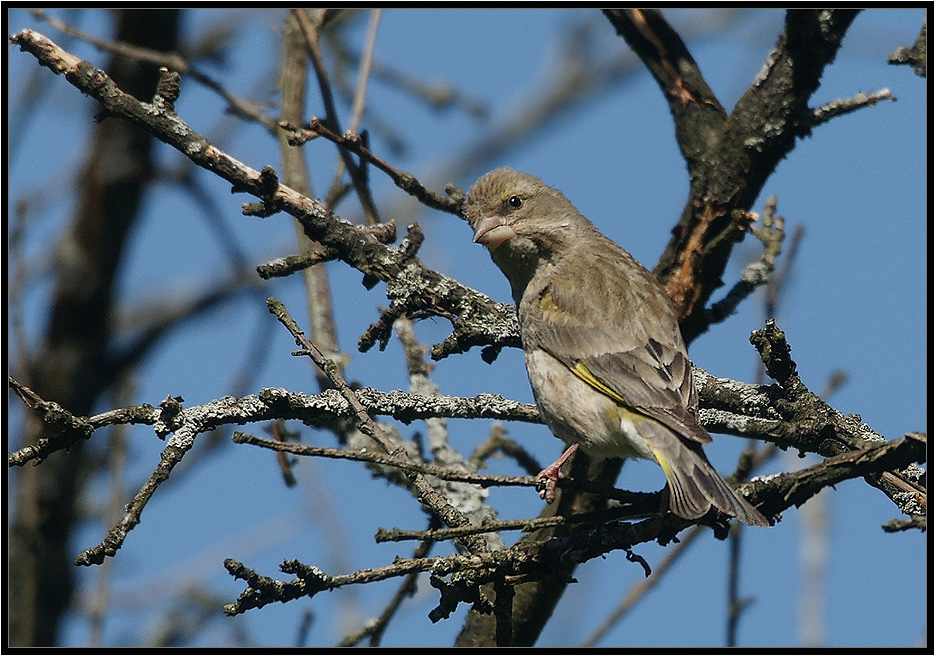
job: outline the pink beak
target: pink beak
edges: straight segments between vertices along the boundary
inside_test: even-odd
[[[516,236],[516,234],[512,227],[503,223],[501,218],[496,216],[487,216],[480,219],[474,226],[474,233],[473,242],[481,244],[492,250],[496,248],[506,241]]]

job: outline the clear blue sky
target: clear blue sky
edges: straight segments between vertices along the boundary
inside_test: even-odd
[[[887,87],[898,99],[823,124],[781,163],[753,210],[761,211],[766,195],[775,195],[788,227],[802,224],[806,231],[776,321],[788,336],[802,378],[816,393],[839,368],[849,380],[829,401],[844,413],[855,413],[887,439],[927,428],[927,248],[926,83],[907,68],[886,65],[887,54],[914,41],[923,18],[923,9],[886,9],[859,14],[813,101],[815,105]],[[425,528],[424,517],[406,493],[371,478],[355,463],[303,460],[297,467],[299,487],[284,487],[272,455],[253,447],[228,445],[159,491],[113,563],[113,608],[106,626],[106,646],[117,646],[153,625],[175,595],[190,587],[207,588],[220,604],[235,600],[243,589],[221,567],[228,556],[274,578],[283,559],[295,558],[335,574],[385,564],[412,552],[408,544],[373,544],[377,527]],[[425,80],[448,82],[491,107],[491,117],[482,123],[458,111],[435,113],[377,80],[370,83],[367,102],[408,146],[395,156],[374,128],[373,150],[441,190],[453,157],[531,102],[556,71],[560,30],[591,15],[600,60],[627,49],[596,10],[484,10],[383,10],[375,58]],[[684,204],[688,186],[665,101],[647,73],[638,67],[634,74],[482,166],[450,181],[466,188],[484,171],[505,164],[537,175],[562,191],[603,231],[652,268]],[[849,481],[822,495],[826,535],[823,575],[824,642],[831,647],[906,647],[921,644],[927,621],[925,537],[916,532],[885,535],[879,525],[899,515],[887,498],[861,481]],[[297,279],[276,283],[186,328],[149,358],[139,372],[136,402],[156,404],[170,394],[196,405],[230,393],[252,339],[267,332],[271,356],[250,382],[250,394],[270,385],[312,393],[316,388],[309,362],[291,357],[292,341],[266,311],[263,299],[274,294],[306,325],[301,286]],[[26,255],[43,259],[72,206],[71,186],[57,181],[74,179],[95,107],[62,79],[42,71],[50,93],[18,134],[11,135],[9,204],[42,190],[42,205],[30,219]],[[157,183],[133,239],[120,299],[134,307],[151,294],[187,295],[223,276],[230,263],[195,201],[175,184]],[[599,646],[723,646],[726,614],[727,545],[707,534]],[[741,591],[752,600],[738,631],[740,647],[799,647],[805,512],[792,508],[774,528],[745,531]],[[262,646],[291,646],[304,611],[315,613],[308,645],[328,646],[381,610],[398,585],[391,582],[260,609],[232,620],[214,619],[198,646],[229,640],[228,627],[237,622]],[[509,286],[460,220],[428,210],[412,216],[404,195],[374,170],[374,189],[385,219],[397,212],[401,225],[416,218],[427,234],[420,256],[427,264],[497,299],[509,301]],[[690,40],[688,45],[722,104],[729,109],[760,69],[784,23],[781,9],[761,9],[732,18],[716,38]],[[642,569],[615,552],[581,567],[538,645],[571,647],[585,639],[642,576]],[[382,286],[366,291],[357,272],[330,264],[342,348],[352,355],[347,377],[383,391],[407,386],[403,358],[395,342],[384,352],[356,353],[355,341],[387,302]],[[205,67],[237,96],[271,101],[282,10],[236,10],[236,48],[224,64]],[[277,146],[260,128],[222,115],[223,102],[188,80],[176,110],[195,129],[253,168],[280,164]],[[747,338],[764,320],[759,296],[692,344],[693,362],[717,376],[754,381],[757,357]],[[506,352],[491,366],[475,352],[438,362],[432,377],[445,395],[492,393],[532,401],[519,351]],[[227,184],[200,173],[198,179],[216,199],[220,222],[256,264],[294,252],[294,230],[289,217],[245,218]],[[432,625],[426,616],[438,598],[426,581],[387,631],[383,646],[449,646],[463,623],[464,606],[449,620]],[[155,466],[164,445],[145,427],[132,430],[127,501]],[[530,490],[493,490],[490,500],[504,519],[536,516],[542,503]],[[542,426],[509,425],[509,434],[547,463],[562,447]],[[317,194],[323,194],[333,175],[334,148],[322,141],[307,145]],[[627,464],[617,485],[653,491],[664,483],[658,467]],[[467,453],[486,436],[486,422],[448,422],[453,444]],[[41,277],[28,291],[26,325],[37,340],[49,278]],[[721,435],[707,452],[721,471],[731,471],[744,441]],[[8,47],[8,86],[14,89],[37,69],[34,58]],[[56,10],[97,36],[110,36],[109,14],[87,10],[72,15]],[[64,44],[63,35],[19,9],[9,12],[9,34],[29,26]],[[186,15],[185,31],[197,34],[232,14],[203,8]],[[665,13],[679,29],[703,29],[709,13],[671,9]],[[449,323],[439,319],[418,323],[418,337],[431,345],[448,335]],[[756,248],[750,240],[738,248],[724,279],[730,286]],[[94,524],[75,536],[74,553],[101,541],[108,528]],[[83,43],[69,42],[71,51],[103,68],[108,57]],[[83,646],[88,623],[76,617],[64,633],[69,645]],[[810,465],[789,452],[759,473]],[[661,547],[643,544],[634,550],[654,566],[666,554]],[[184,162],[181,154],[161,146],[157,155],[171,169]],[[332,436],[300,427],[305,441],[331,446]],[[11,125],[19,120],[20,97],[10,93]],[[80,580],[92,586],[100,571],[81,569]],[[101,503],[108,491],[97,485],[87,503]],[[492,463],[494,473],[516,473],[509,463]],[[366,20],[355,28],[355,44],[363,40]],[[338,208],[357,219],[352,203]]]

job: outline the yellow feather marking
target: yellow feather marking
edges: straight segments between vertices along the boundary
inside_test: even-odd
[[[596,376],[590,370],[583,362],[578,361],[570,370],[573,374],[596,390],[621,405],[617,410],[621,413],[625,413],[626,419],[633,423],[637,424],[649,418],[629,404],[626,399]],[[566,314],[552,299],[551,292],[547,290],[540,298],[540,309],[547,320],[560,321],[564,319]]]
[[[540,311],[548,318],[559,320],[563,319],[565,314],[552,299],[550,291],[546,291],[540,298]]]
[[[595,389],[621,404],[627,406],[626,400],[602,381],[592,374],[585,364],[579,361],[575,365],[571,370],[575,375]]]
[[[654,456],[657,463],[661,466],[664,471],[667,480],[671,480],[672,476],[672,471],[668,462],[664,457],[661,452],[651,446],[647,443]]]
[[[609,418],[629,422],[633,425],[637,425],[645,421],[650,421],[652,419],[632,406],[619,394],[592,373],[583,362],[578,361],[571,370],[576,376],[596,390],[614,400],[618,405],[608,411],[614,414]]]

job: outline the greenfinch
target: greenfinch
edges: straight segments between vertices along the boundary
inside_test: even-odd
[[[718,475],[701,448],[712,439],[700,423],[691,366],[671,300],[654,276],[617,244],[600,233],[560,192],[533,176],[503,167],[481,177],[467,194],[462,212],[474,230],[474,241],[488,247],[492,259],[509,280],[516,305],[527,372],[540,414],[552,432],[569,446],[559,459],[541,472],[543,499],[553,502],[562,464],[579,448],[594,457],[647,458],[661,465],[667,480],[668,510],[688,520],[700,518],[713,507],[750,525],[767,526],[768,520]]]

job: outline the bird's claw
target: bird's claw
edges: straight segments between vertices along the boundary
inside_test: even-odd
[[[539,493],[540,498],[546,501],[547,504],[551,504],[554,501],[559,478],[559,469],[553,466],[545,469],[539,473],[536,488]]]

